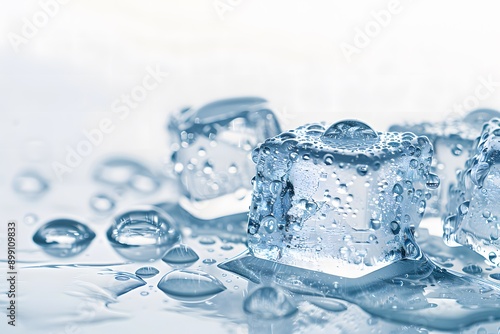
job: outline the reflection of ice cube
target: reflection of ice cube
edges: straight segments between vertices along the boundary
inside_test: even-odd
[[[258,257],[286,264],[343,276],[356,276],[367,273],[402,258],[419,258],[420,250],[413,240],[413,230],[418,226],[430,195],[425,186],[435,188],[440,184],[437,176],[429,173],[433,150],[427,137],[418,137],[411,133],[377,133],[363,123],[355,121],[343,121],[326,128],[321,124],[308,124],[267,140],[254,150],[253,159],[257,166],[257,174],[254,180],[254,189],[248,227],[248,245],[253,254]]]
[[[393,131],[404,132],[409,131],[421,136],[427,136],[432,143],[435,151],[435,157],[432,172],[436,173],[441,180],[441,187],[432,192],[433,197],[428,203],[428,208],[426,212],[426,216],[441,216],[446,214],[446,206],[449,187],[455,182],[455,173],[462,168],[468,157],[468,153],[472,146],[474,140],[480,133],[483,123],[494,117],[500,117],[500,113],[494,110],[488,109],[479,109],[469,113],[465,117],[448,119],[442,122],[436,123],[428,123],[396,125],[391,126],[389,131]]]
[[[198,109],[185,109],[170,119],[168,128],[173,142],[172,148],[174,152],[172,156],[175,171],[178,176],[184,193],[184,197],[181,203],[189,212],[202,218],[211,218],[230,213],[242,212],[248,209],[249,197],[251,186],[250,180],[254,174],[254,167],[251,162],[250,155],[252,149],[267,138],[278,134],[280,130],[277,120],[264,99],[252,97],[245,97],[217,101],[206,105]],[[200,217],[208,213],[211,217]],[[216,201],[224,196],[224,201]],[[205,207],[207,210],[197,210]]]
[[[465,165],[465,169],[457,174],[457,185],[451,188],[449,206],[451,215],[445,220],[444,229],[444,238],[447,243],[452,246],[456,243],[468,246],[495,264],[500,266],[500,220],[500,209],[498,202],[500,195],[500,119],[495,118],[484,125],[482,133],[476,140],[471,156]]]

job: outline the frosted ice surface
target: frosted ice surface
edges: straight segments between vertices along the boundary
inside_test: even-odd
[[[490,109],[480,109],[472,111],[462,118],[449,118],[441,122],[412,124],[394,125],[389,128],[389,131],[393,131],[404,132],[408,131],[423,136],[427,136],[432,143],[435,151],[435,158],[431,171],[439,176],[441,182],[441,186],[432,192],[434,196],[428,203],[428,208],[426,212],[426,216],[442,216],[447,214],[446,206],[449,187],[455,183],[455,175],[458,170],[462,169],[472,147],[474,141],[481,131],[483,124],[494,117],[500,117],[500,112]]]
[[[364,123],[349,120],[339,122],[326,129],[323,124],[307,124],[267,140],[253,151],[253,159],[257,166],[248,226],[248,246],[254,256],[285,264],[342,276],[360,276],[400,259],[421,257],[420,249],[414,242],[413,233],[425,212],[426,202],[430,195],[428,190],[439,186],[439,178],[429,172],[432,159],[433,149],[427,137],[418,137],[412,133],[376,132]]]
[[[468,246],[498,266],[500,254],[500,220],[500,207],[498,203],[500,196],[500,119],[494,118],[484,125],[482,133],[475,142],[471,156],[465,164],[465,169],[457,174],[457,185],[451,188],[449,205],[450,215],[445,221],[444,228],[444,238],[446,243],[452,246],[456,243]]]
[[[281,131],[278,122],[264,99],[255,97],[243,97],[216,101],[198,109],[190,108],[185,109],[171,118],[168,127],[172,143],[174,169],[179,178],[184,196],[180,204],[189,212],[200,218],[213,218],[224,215],[224,210],[228,214],[242,212],[248,209],[251,187],[250,180],[254,173],[254,167],[251,162],[250,155],[252,150],[261,142],[268,138],[276,135]],[[206,210],[197,210],[202,207]],[[202,217],[208,214],[213,216]],[[203,206],[203,202],[208,203]]]

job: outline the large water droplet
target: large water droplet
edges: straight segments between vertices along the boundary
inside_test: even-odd
[[[347,139],[347,140],[354,139],[360,140],[367,139],[374,139],[379,138],[377,134],[374,130],[364,123],[354,120],[345,120],[336,123],[330,126],[324,133],[320,138],[324,141],[338,140]]]
[[[177,245],[170,249],[165,255],[162,260],[168,264],[173,267],[185,267],[190,265],[197,261],[199,257],[193,249],[185,245]]]
[[[41,247],[47,253],[53,256],[60,257],[70,257],[79,254],[84,251],[96,236],[94,232],[85,225],[77,221],[70,219],[56,219],[45,224],[34,234],[33,241]]]
[[[150,278],[156,276],[159,272],[159,270],[154,267],[142,267],[138,269],[136,269],[138,270],[134,273],[138,276],[142,278]]]
[[[216,278],[204,272],[195,270],[174,270],[164,276],[158,284],[158,288],[170,297],[179,300],[186,302],[199,302],[208,300],[227,288]]]
[[[259,318],[272,320],[289,317],[297,312],[297,308],[287,295],[284,292],[273,287],[263,287],[256,290],[245,299],[243,306],[245,312],[251,315]]]
[[[28,197],[36,197],[41,195],[46,192],[49,188],[48,181],[44,178],[38,173],[34,171],[26,171],[19,174],[14,178],[12,186],[15,191],[19,194]]]
[[[175,227],[171,218],[165,213],[157,208],[148,206],[138,208],[120,215],[115,218],[112,226],[108,229],[107,234],[108,239],[115,250],[123,257],[135,261],[152,261],[160,259],[172,245],[179,241],[180,237],[180,233]]]

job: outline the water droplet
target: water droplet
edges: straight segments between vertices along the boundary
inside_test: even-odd
[[[244,311],[248,314],[262,319],[275,320],[289,317],[297,312],[297,308],[287,295],[283,293],[284,292],[273,287],[261,287],[249,295],[245,300],[243,306]]]
[[[60,257],[70,257],[79,254],[85,250],[96,236],[94,232],[85,225],[77,221],[70,219],[57,219],[47,223],[38,229],[38,230],[33,237],[33,241],[43,249],[47,253],[53,256]]]
[[[500,280],[500,273],[494,273],[489,275],[491,276],[490,277],[496,280]]]
[[[143,291],[139,294],[142,296],[146,296],[149,295],[149,292],[145,291]]]
[[[99,194],[92,196],[90,199],[90,206],[95,212],[100,213],[106,213],[112,211],[115,207],[115,203],[113,199],[109,196],[104,194]]]
[[[173,267],[185,267],[190,265],[197,261],[199,257],[193,249],[188,246],[182,244],[173,247],[168,251],[162,259],[163,261]]]
[[[375,229],[373,230],[377,230],[381,227],[381,223],[380,220],[376,219],[371,219],[370,222],[370,228]]]
[[[120,274],[118,274],[115,276],[115,280],[122,281],[127,281],[131,278],[129,276]]]
[[[410,168],[415,169],[418,167],[418,161],[416,159],[412,159],[410,162]]]
[[[425,200],[421,200],[418,205],[417,212],[421,214],[423,214],[424,213],[426,208],[426,204]]]
[[[36,197],[41,195],[45,193],[49,189],[49,185],[47,180],[41,176],[38,172],[34,171],[26,171],[21,173],[15,177],[12,184],[14,191],[21,195],[28,197]]]
[[[328,154],[326,154],[323,159],[324,163],[327,165],[332,165],[334,162],[334,157],[332,155]]]
[[[398,183],[396,183],[393,188],[393,193],[396,194],[401,195],[403,192],[403,187]]]
[[[233,249],[233,246],[232,246],[228,244],[224,244],[226,245],[222,245],[221,248],[223,250],[228,251]]]
[[[186,302],[199,302],[208,300],[226,289],[226,287],[216,278],[204,272],[195,270],[173,270],[162,278],[158,284],[158,288],[170,297],[179,300]]]
[[[455,144],[452,148],[451,150],[452,154],[456,156],[460,156],[463,152],[463,146],[459,144]]]
[[[376,132],[366,124],[359,121],[353,120],[345,120],[336,123],[330,126],[324,133],[321,137],[322,140],[327,142],[333,140],[343,140],[347,139],[350,140],[354,139],[361,140],[375,139],[379,137]]]
[[[159,270],[154,267],[142,267],[138,269],[137,270],[135,273],[136,275],[141,277],[142,278],[150,278],[156,276],[159,272]]]
[[[113,225],[108,229],[107,234],[108,239],[115,250],[123,257],[135,261],[152,261],[160,259],[172,245],[179,241],[180,235],[179,231],[175,228],[172,220],[167,214],[154,207],[147,206],[140,207],[117,216],[114,220]]]
[[[211,258],[207,258],[209,259],[204,259],[202,262],[205,264],[211,265],[216,263],[216,260]]]
[[[477,275],[482,273],[483,270],[482,269],[480,266],[474,264],[470,264],[462,268],[462,270],[466,273],[473,275]]]
[[[29,213],[25,215],[23,220],[26,225],[31,225],[35,224],[38,220],[38,216],[36,214],[32,213]]]
[[[215,244],[215,240],[209,237],[203,237],[199,239],[199,243],[203,245],[210,245]]]
[[[236,165],[235,164],[231,164],[229,168],[228,169],[229,174],[236,174],[238,171],[238,169]]]
[[[392,230],[393,234],[399,234],[400,230],[400,224],[396,221],[392,221],[390,224],[391,232]]]
[[[357,173],[361,176],[365,176],[367,174],[368,170],[369,169],[367,165],[359,165],[356,170],[357,170]]]
[[[490,252],[488,256],[488,257],[491,262],[496,263],[497,257],[496,253],[494,252]]]
[[[430,173],[429,173],[427,177],[426,184],[427,188],[432,189],[436,189],[439,187],[440,183],[440,179],[436,174]]]

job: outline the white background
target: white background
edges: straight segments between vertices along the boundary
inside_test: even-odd
[[[39,1],[4,1],[0,14],[0,121],[1,185],[6,187],[18,169],[34,166],[54,179],[51,163],[65,160],[68,145],[73,148],[84,138],[82,132],[97,127],[102,117],[112,117],[116,127],[69,178],[77,178],[100,156],[116,151],[139,155],[153,163],[160,163],[168,149],[164,128],[168,113],[186,105],[198,105],[220,98],[242,95],[255,95],[267,98],[273,105],[285,128],[313,121],[333,122],[343,118],[359,118],[378,130],[385,130],[390,124],[404,121],[439,120],[459,109],[453,106],[465,103],[482,107],[500,108],[500,87],[495,87],[483,98],[474,101],[475,91],[484,77],[500,83],[500,26],[498,1],[432,1],[400,0],[387,25],[371,31],[368,43],[348,60],[341,51],[342,42],[354,45],[358,30],[373,29],[374,14],[391,6],[390,1],[220,0],[119,0],[114,1],[74,0],[60,6],[56,13],[38,28],[38,32],[17,47],[12,42],[13,33],[21,36],[25,18],[31,22],[42,9]],[[158,66],[171,75],[123,121],[111,112],[112,102],[139,84],[146,73],[146,67]],[[228,4],[218,11],[214,5]]]

